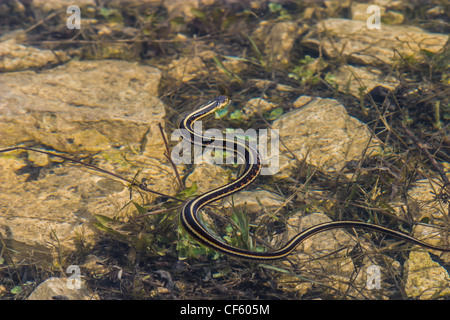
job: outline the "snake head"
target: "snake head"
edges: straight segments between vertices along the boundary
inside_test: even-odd
[[[231,99],[229,97],[221,95],[220,95],[215,98],[218,108],[220,105],[220,108],[224,107],[230,103],[231,101]]]

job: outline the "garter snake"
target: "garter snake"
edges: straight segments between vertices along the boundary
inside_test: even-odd
[[[367,229],[389,235],[427,248],[441,251],[450,252],[450,248],[446,248],[435,246],[403,233],[374,224],[357,221],[336,221],[323,223],[309,228],[299,233],[280,248],[270,252],[255,252],[231,246],[211,235],[200,222],[198,214],[202,207],[239,191],[250,185],[259,175],[261,168],[261,160],[257,149],[239,140],[214,140],[214,144],[219,142],[225,150],[242,157],[245,161],[244,172],[234,181],[226,185],[207,192],[187,202],[180,213],[180,220],[183,227],[194,239],[215,250],[235,257],[253,260],[273,260],[287,257],[294,249],[306,239],[321,232],[332,229],[341,228]],[[193,143],[207,148],[213,141],[202,134],[193,129],[194,122],[199,120],[229,104],[230,100],[227,96],[218,96],[188,115],[179,124],[183,138]]]

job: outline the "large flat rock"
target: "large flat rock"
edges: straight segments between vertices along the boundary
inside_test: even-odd
[[[124,61],[72,61],[59,67],[41,72],[27,71],[0,74],[0,149],[25,143],[38,148],[43,148],[75,158],[88,155],[94,159],[94,164],[131,179],[139,171],[139,178],[146,178],[149,187],[171,195],[175,190],[170,167],[163,155],[164,145],[157,124],[164,125],[165,108],[162,102],[156,97],[160,76],[158,69]],[[128,188],[120,181],[78,165],[30,152],[21,152],[0,153],[0,233],[10,255],[17,260],[51,261],[56,256],[75,250],[78,245],[91,245],[95,240],[95,229],[91,223],[95,215],[100,214],[112,217],[118,214],[130,199]]]
[[[421,51],[424,50],[435,53],[443,48],[448,39],[448,35],[431,33],[427,32],[420,28],[412,26],[398,26],[381,24],[381,29],[368,29],[365,21],[352,20],[332,18],[324,20],[314,26],[302,42],[306,46],[317,49],[324,53],[328,56],[334,58],[343,57],[350,63],[381,66],[390,65],[402,59],[409,59],[422,60],[423,58]]]

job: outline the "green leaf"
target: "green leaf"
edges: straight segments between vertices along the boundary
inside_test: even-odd
[[[281,11],[282,9],[282,8],[281,4],[277,3],[270,2],[268,5],[270,12],[274,13],[277,12]]]
[[[230,114],[230,119],[233,120],[241,120],[243,114],[241,110],[235,110],[234,112]]]
[[[308,55],[305,55],[303,59],[300,60],[300,64],[304,65],[314,62],[315,60],[314,58]]]
[[[218,119],[223,119],[228,113],[228,107],[226,106],[220,109],[215,111],[215,118]]]
[[[282,115],[284,110],[282,109],[284,108],[278,107],[274,109],[270,112],[270,113],[267,119],[270,120],[274,120],[278,118]]]
[[[332,85],[336,83],[336,76],[330,73],[327,73],[325,77],[325,81]]]
[[[257,56],[257,58],[260,62],[262,65],[262,54],[257,45],[251,37],[244,33],[245,35],[248,39],[251,45]]]
[[[257,266],[271,270],[277,271],[277,272],[289,274],[290,272],[290,271],[283,268],[280,268],[272,265],[267,265],[262,263]]]
[[[122,226],[123,226],[123,222],[113,219],[103,215],[98,214],[93,217],[95,217],[97,221],[93,221],[93,225],[97,227],[100,230],[112,236],[116,239],[122,242],[128,243],[130,239],[129,240],[129,235],[125,233],[121,233],[121,232],[117,230]]]
[[[139,214],[144,214],[148,212],[148,210],[137,203],[133,201],[132,202],[136,208],[138,210]]]
[[[16,286],[12,288],[10,292],[13,294],[18,294],[22,292],[23,290],[21,286]]]
[[[186,188],[183,190],[178,194],[178,198],[183,199],[189,198],[190,197],[196,194],[198,187],[196,182],[194,181],[191,186]]]
[[[94,216],[98,221],[99,222],[104,225],[110,224],[114,224],[118,222],[117,221],[111,218],[104,215],[98,214]]]

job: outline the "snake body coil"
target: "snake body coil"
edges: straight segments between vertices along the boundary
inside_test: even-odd
[[[190,235],[200,242],[213,249],[235,257],[254,260],[272,260],[284,258],[290,254],[294,249],[306,239],[321,232],[332,229],[343,228],[365,229],[383,233],[427,248],[441,251],[450,252],[450,248],[446,248],[435,246],[403,233],[377,225],[358,221],[336,221],[319,224],[303,231],[295,236],[279,249],[268,252],[255,252],[231,246],[212,236],[199,221],[198,214],[202,207],[239,191],[250,185],[259,175],[261,168],[261,160],[257,150],[250,145],[237,141],[228,141],[224,139],[214,143],[221,142],[225,150],[236,153],[245,160],[244,173],[236,180],[226,185],[203,194],[198,197],[187,202],[180,213],[180,221]],[[191,142],[205,147],[211,144],[210,140],[205,138],[202,134],[194,131],[193,123],[222,108],[229,104],[230,98],[223,96],[218,96],[184,118],[180,124],[181,134]]]

